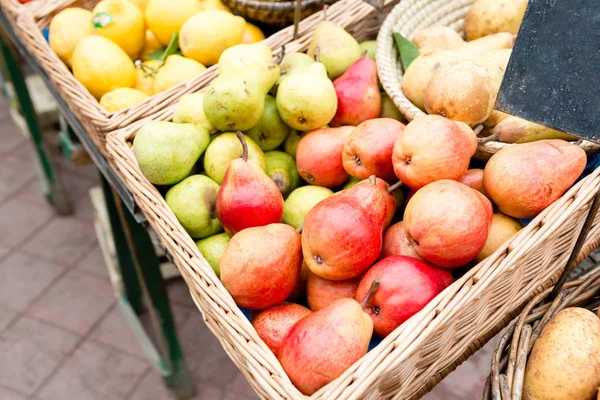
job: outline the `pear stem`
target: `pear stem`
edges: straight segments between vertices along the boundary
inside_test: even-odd
[[[279,65],[280,65],[285,55],[285,45],[286,44],[282,45],[281,50],[276,61],[274,62]]]
[[[390,194],[399,188],[403,185],[403,182],[401,181],[399,181],[395,183],[387,188],[387,190],[388,194]]]
[[[370,288],[367,294],[363,300],[360,304],[361,308],[363,308],[364,309],[380,285],[380,283],[378,280],[374,280],[372,283]]]
[[[314,57],[316,62],[320,62],[320,47],[318,46],[316,46],[314,52]]]
[[[298,232],[296,233],[302,234],[303,228],[303,221],[296,230]]]
[[[362,58],[366,57],[367,53],[367,50],[366,49],[362,52],[361,57]]]
[[[374,185],[377,183],[376,176],[374,175],[370,175],[369,178],[369,182]]]
[[[241,131],[237,131],[236,135],[239,140],[240,140],[242,147],[242,158],[244,161],[248,161],[248,147],[243,134]]]
[[[478,138],[478,144],[484,144],[488,142],[497,140],[499,136],[497,133],[484,138]]]
[[[481,124],[479,125],[473,129],[473,130],[476,135],[480,135],[479,134],[483,129],[484,128],[483,124]]]

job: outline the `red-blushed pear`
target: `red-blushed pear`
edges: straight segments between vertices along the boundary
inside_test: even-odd
[[[461,266],[474,259],[482,249],[486,241],[493,215],[492,206],[488,199],[479,192],[461,183],[451,180],[441,180],[432,183],[418,190],[406,206],[403,223],[406,235],[418,254],[426,261],[440,267],[451,268]]]
[[[403,223],[402,221],[390,226],[386,231],[383,237],[383,241],[382,250],[379,257],[381,259],[392,256],[409,256],[422,260],[408,239],[405,233]]]
[[[302,264],[299,278],[292,292],[286,300],[291,301],[298,301],[304,298],[306,291],[308,275],[310,271],[307,266],[303,261]]]
[[[489,199],[491,199],[485,188],[483,184],[483,177],[484,169],[468,169],[458,181],[480,192]]]
[[[376,118],[380,115],[382,106],[380,93],[378,83],[377,66],[373,59],[366,57],[362,57],[350,65],[343,75],[333,81],[338,101],[337,111],[333,119],[330,123],[331,126],[351,125],[355,126],[365,121]]]
[[[380,178],[376,178],[376,182],[378,187],[385,193],[386,197],[387,207],[383,230],[387,229],[391,222],[398,209],[398,204],[403,204],[404,200],[402,192],[390,187],[387,182]],[[354,186],[362,180],[355,181],[354,178],[344,186],[344,190],[350,188]]]
[[[301,177],[307,182],[314,185],[332,188],[343,184],[350,177],[344,169],[342,161],[342,152],[345,144],[348,138],[354,129],[353,125],[334,128],[326,128],[318,129],[307,134],[301,138],[298,144],[296,152],[296,166]]]
[[[353,299],[342,298],[335,301],[329,306],[302,319],[295,324],[285,338],[279,352],[278,358],[284,370],[294,385],[304,394],[309,396],[344,373],[348,368],[367,353],[373,330],[373,323],[370,316],[363,311],[362,304]],[[374,283],[370,295],[375,292],[378,286]],[[370,296],[366,297],[362,303],[368,302]]]
[[[393,119],[387,118],[378,118],[363,122],[354,129],[343,149],[342,159],[344,168],[349,175],[364,179],[374,175],[388,182],[392,182],[396,180],[392,158],[392,153],[396,140],[403,130],[405,125]]]
[[[475,132],[467,125],[461,122],[453,121],[437,115],[427,115],[415,119],[409,123],[398,137],[394,146],[392,159],[396,176],[411,189],[418,189],[432,182],[443,179],[449,179],[458,180],[469,167],[470,160],[477,148],[477,138]]]
[[[364,298],[375,280],[379,282],[379,288],[366,304],[364,310],[373,318],[374,332],[381,337],[385,337],[428,304],[428,303],[454,281],[451,272],[431,265],[412,257],[404,256],[393,256],[382,259],[369,269],[360,282],[356,295],[357,300]]]
[[[220,261],[220,279],[233,298],[237,305],[251,309],[264,309],[283,302],[292,292],[299,278],[302,261],[302,254],[300,234],[289,225],[281,224],[272,224],[265,226],[245,229],[232,237],[223,254]]]
[[[318,203],[307,215],[305,219],[302,233],[302,245],[304,260],[311,272],[325,279],[334,280],[343,280],[352,278],[360,275],[375,262],[381,250],[383,227],[388,209],[387,193],[378,185],[374,176],[368,180],[360,182],[349,189],[344,190]]]
[[[252,324],[259,336],[265,343],[273,353],[277,356],[282,343],[285,337],[294,324],[303,318],[313,313],[307,308],[297,304],[285,302],[264,310],[258,311],[253,311],[251,315]]]
[[[283,214],[284,200],[277,186],[261,168],[248,159],[248,148],[242,133],[237,131],[237,137],[241,141],[243,149],[242,158],[232,160],[227,168],[222,184],[219,189],[216,202],[216,214],[226,232],[231,236],[246,228],[266,225],[280,222]]]
[[[336,300],[340,298],[349,298],[353,299],[356,297],[356,293],[361,277],[351,278],[353,279],[335,281],[323,279],[314,274],[309,272],[306,287],[307,302],[311,310],[318,311],[330,305]]]
[[[563,195],[566,190],[570,188],[585,169],[587,158],[585,152],[578,146],[563,140],[552,139],[507,146],[492,156],[486,165],[483,178],[485,188],[502,213],[517,218],[532,218]]]

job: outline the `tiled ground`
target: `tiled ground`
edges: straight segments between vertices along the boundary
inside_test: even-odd
[[[99,181],[94,169],[90,166],[76,168],[61,159],[62,173],[76,207],[75,214],[69,217],[56,216],[43,198],[31,157],[31,146],[18,132],[10,120],[5,103],[0,101],[0,400],[160,400],[173,398],[164,388],[161,378],[151,368],[125,323],[115,300],[92,224],[92,209],[87,191]],[[168,288],[187,364],[194,380],[197,393],[194,399],[211,400],[246,400],[257,398],[241,374],[225,354],[216,339],[205,326],[183,283],[176,280],[169,283]],[[478,399],[488,369],[491,351],[489,346],[461,367],[425,398],[429,400]]]

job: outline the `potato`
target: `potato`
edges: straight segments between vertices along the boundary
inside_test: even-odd
[[[524,379],[524,398],[535,400],[591,400],[596,396],[598,387],[600,383],[600,319],[593,313],[585,309],[573,307],[562,310],[548,323],[535,343],[527,363]]]
[[[466,15],[464,26],[467,40],[473,40],[488,35],[500,32],[508,32],[513,34],[517,34],[527,6],[527,0],[477,0]]]

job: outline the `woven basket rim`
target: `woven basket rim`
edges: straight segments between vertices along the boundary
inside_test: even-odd
[[[226,0],[230,4],[242,4],[246,7],[258,10],[273,11],[291,11],[295,9],[296,3],[295,1],[285,0],[287,1],[272,1],[250,0],[246,0],[242,1],[238,0]],[[302,7],[315,6],[326,3],[326,0],[301,0]]]

